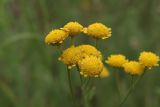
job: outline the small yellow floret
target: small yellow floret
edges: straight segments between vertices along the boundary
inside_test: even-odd
[[[68,48],[65,50],[63,52],[59,59],[60,60],[70,68],[71,68],[76,65],[79,60],[81,60],[79,48],[78,50],[77,48],[73,46],[69,48]]]
[[[110,37],[111,35],[111,28],[109,28],[103,24],[101,23],[94,23],[88,26],[88,27],[83,29],[83,32],[88,35],[98,39],[105,39]]]
[[[94,46],[88,45],[81,45],[77,47],[81,52],[82,59],[83,58],[86,56],[95,56],[99,58],[102,58],[101,52],[97,50]]]
[[[128,62],[123,65],[124,69],[125,72],[131,75],[142,75],[140,74],[144,73],[144,66],[142,65],[138,62],[134,61],[129,61],[131,62]]]
[[[160,57],[155,54],[151,52],[142,52],[141,54],[140,52],[139,61],[140,63],[146,67],[149,67],[150,68],[154,66],[158,66],[158,62],[160,59],[158,58]]]
[[[52,30],[45,38],[45,43],[50,44],[57,45],[55,44],[60,44],[68,37],[68,33],[62,30],[56,29],[54,30]]]
[[[103,65],[102,61],[98,58],[93,56],[89,56],[85,58],[78,62],[78,65],[80,69],[80,74],[84,76],[85,77],[89,76],[92,77],[99,77],[99,76],[103,69]]]
[[[110,74],[107,68],[105,66],[100,74],[100,77],[103,78],[108,77]]]
[[[108,58],[105,62],[111,66],[116,67],[122,67],[124,63],[127,63],[128,61],[124,55],[119,54],[117,55],[112,55],[109,57]]]
[[[66,24],[66,26],[65,24],[63,28],[60,28],[66,31],[68,31],[69,35],[71,36],[75,36],[81,33],[83,28],[83,26],[77,22],[70,22]]]

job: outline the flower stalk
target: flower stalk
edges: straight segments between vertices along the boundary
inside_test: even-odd
[[[72,85],[71,76],[70,69],[67,67],[68,80],[68,83],[71,96],[72,97],[73,105],[75,105],[74,95],[73,92]]]
[[[120,80],[119,71],[116,71],[115,74],[115,78],[116,86],[118,94],[118,97],[121,98],[120,85],[121,80],[120,82]]]
[[[98,48],[98,40],[99,39],[95,38],[95,47]]]
[[[141,75],[140,76],[137,80],[136,79],[134,83],[133,81],[131,86],[132,87],[130,87],[128,92],[124,98],[119,105],[119,107],[123,107],[122,106],[128,98],[131,93],[132,93],[136,86],[139,81],[141,80],[145,73],[145,70],[144,73]]]

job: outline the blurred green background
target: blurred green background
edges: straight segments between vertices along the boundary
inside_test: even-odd
[[[137,59],[140,52],[144,50],[153,51],[160,55],[160,47],[159,43],[160,37],[160,0],[0,0],[0,107],[71,107],[71,101],[68,87],[66,67],[62,63],[57,60],[60,54],[60,53],[56,47],[48,46],[44,43],[44,39],[48,32],[55,28],[59,28],[70,21],[77,21],[86,26],[94,22],[101,22],[112,28],[112,37],[106,40],[99,41],[98,46],[105,58],[111,54],[123,53],[130,59]],[[148,72],[137,86],[135,90],[124,105],[124,107],[160,107],[160,73],[158,67],[148,71]],[[116,70],[108,67],[111,73],[110,77],[103,79],[97,79],[95,84],[96,86],[96,91],[92,103],[92,107],[115,107],[119,102],[115,85],[115,78],[113,74]],[[129,86],[130,77],[125,75],[122,72],[121,76],[122,82],[121,87],[122,85],[121,91],[123,95],[125,95]],[[93,39],[82,35],[76,37],[76,44],[94,44]],[[78,97],[79,85],[79,79],[74,68],[73,70],[72,76],[74,81],[75,93]],[[69,47],[70,39],[69,39],[64,42],[63,48]]]

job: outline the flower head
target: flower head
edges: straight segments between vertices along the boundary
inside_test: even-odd
[[[54,30],[52,30],[45,38],[45,43],[50,44],[57,45],[55,44],[60,44],[68,37],[68,33],[62,30],[56,29]]]
[[[83,26],[77,22],[70,22],[66,24],[66,26],[65,24],[63,28],[60,29],[67,31],[68,31],[69,35],[71,36],[75,36],[81,33],[83,28]]]
[[[158,62],[160,59],[158,58],[160,57],[155,54],[151,52],[142,52],[141,54],[140,52],[139,61],[140,63],[146,67],[149,67],[150,68],[154,66],[158,66]]]
[[[76,65],[79,60],[81,59],[80,54],[79,48],[78,50],[77,48],[73,46],[69,48],[68,48],[65,50],[63,52],[59,59],[61,61],[65,64],[70,68],[71,68]]]
[[[77,47],[81,52],[82,59],[83,58],[86,56],[95,56],[99,58],[102,58],[101,52],[97,50],[94,46],[88,45],[81,45]]]
[[[105,67],[103,67],[103,69],[101,73],[100,72],[100,77],[103,78],[108,77],[110,75],[108,69]]]
[[[98,77],[102,71],[103,69],[103,65],[102,61],[98,58],[94,56],[89,56],[85,58],[78,62],[78,65],[80,69],[80,74],[84,76],[85,77],[89,76],[92,77]]]
[[[70,69],[71,67],[76,65],[79,61],[83,60],[85,57],[92,56],[99,58],[101,58],[101,53],[94,47],[90,45],[81,45],[76,47],[74,46],[73,46],[64,50],[60,58],[58,59],[60,60],[65,64],[69,66]]]
[[[111,35],[111,28],[109,28],[101,23],[94,23],[88,26],[88,27],[83,29],[83,32],[88,35],[98,39],[105,39],[110,37]]]
[[[109,57],[108,58],[106,61],[106,63],[114,67],[122,67],[123,65],[124,64],[128,62],[128,61],[124,55],[119,54],[117,55],[112,55]]]
[[[144,71],[144,66],[142,65],[138,62],[134,61],[129,61],[131,62],[128,62],[123,65],[124,69],[125,72],[131,75],[141,75]]]

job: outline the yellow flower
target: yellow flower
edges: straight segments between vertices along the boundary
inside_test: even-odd
[[[89,24],[88,28],[84,28],[83,31],[84,33],[95,38],[100,39],[105,39],[110,37],[111,35],[111,28],[109,28],[101,23],[94,23],[90,25]]]
[[[102,61],[98,58],[94,56],[89,56],[85,58],[78,62],[78,65],[80,69],[80,74],[84,76],[85,77],[89,76],[92,77],[99,77],[99,76],[103,69],[103,65]]]
[[[146,67],[149,67],[150,68],[154,66],[158,66],[158,62],[160,59],[158,58],[160,57],[155,54],[151,52],[142,52],[141,54],[140,52],[139,61],[140,63]]]
[[[69,35],[71,36],[75,36],[81,33],[83,28],[83,26],[77,22],[70,22],[66,24],[66,26],[65,24],[63,28],[60,29],[67,31],[68,31]]]
[[[71,68],[77,64],[77,63],[81,58],[79,49],[75,48],[77,47],[71,46],[73,47],[68,48],[65,50],[63,52],[59,59],[61,61],[65,64],[70,68]]]
[[[60,60],[65,64],[68,65],[69,68],[71,68],[76,65],[79,61],[83,60],[85,57],[90,56],[94,56],[98,58],[101,58],[102,56],[100,52],[94,47],[90,45],[82,45],[75,47],[73,46],[63,51],[63,52],[59,59]]]
[[[52,30],[45,38],[45,43],[50,44],[57,45],[55,44],[60,44],[68,37],[68,33],[62,30],[56,29],[54,30]]]
[[[129,61],[131,62],[128,62],[123,65],[124,69],[125,72],[131,75],[142,75],[140,74],[144,73],[144,66],[142,65],[138,62],[134,61]]]
[[[109,57],[108,58],[105,62],[110,65],[114,67],[122,67],[124,63],[127,63],[128,61],[124,55],[118,54],[116,55],[112,55]]]
[[[84,58],[86,56],[91,56],[89,55],[95,56],[99,58],[102,58],[101,52],[97,50],[94,46],[88,45],[81,45],[77,47],[77,49],[78,47],[81,52],[81,57]]]
[[[100,77],[103,78],[108,77],[110,74],[107,68],[105,67],[103,67],[103,69],[101,73],[100,72]]]

